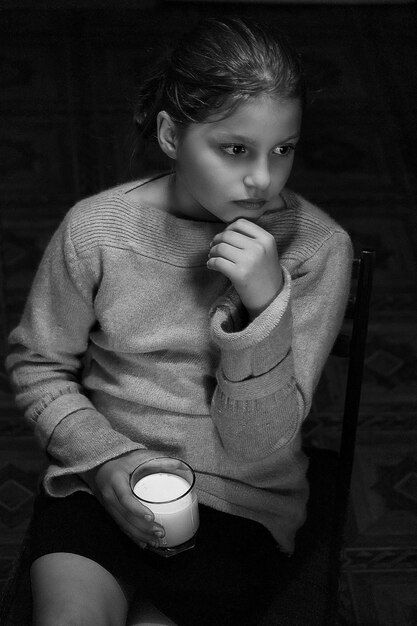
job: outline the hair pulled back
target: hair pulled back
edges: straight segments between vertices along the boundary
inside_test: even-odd
[[[237,18],[209,18],[203,20],[191,31],[182,36],[176,46],[159,59],[149,69],[141,84],[135,109],[135,119],[140,136],[144,139],[154,139],[156,135],[156,119],[159,112],[165,110],[178,125],[185,127],[191,123],[203,122],[213,115],[225,116],[241,102],[260,95],[266,95],[280,99],[299,99],[304,105],[305,89],[303,73],[299,57],[283,34],[279,32],[273,33],[258,23]]]

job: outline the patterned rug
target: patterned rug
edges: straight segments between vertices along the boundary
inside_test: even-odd
[[[77,199],[137,175],[143,163],[131,163],[131,107],[138,70],[145,62],[151,43],[168,38],[203,15],[236,12],[264,19],[288,32],[303,53],[317,97],[305,116],[304,133],[290,185],[329,212],[350,231],[357,250],[367,246],[377,249],[377,263],[359,435],[343,566],[340,625],[412,626],[417,623],[417,466],[416,455],[417,431],[417,233],[416,50],[415,41],[417,21],[415,5],[377,6],[290,6],[266,4],[183,4],[170,2],[139,10],[33,9],[2,11],[2,71],[0,184],[3,201],[0,223],[0,307],[2,363],[5,352],[7,332],[17,323],[39,257],[62,216]],[[28,521],[43,459],[29,430],[15,408],[4,371],[0,369],[0,582],[5,580]],[[333,365],[325,369],[305,437],[323,445],[334,446],[339,432],[343,372]]]

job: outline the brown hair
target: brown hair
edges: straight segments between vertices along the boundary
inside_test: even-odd
[[[304,106],[305,100],[305,80],[299,57],[282,32],[273,32],[256,22],[235,18],[209,18],[202,21],[191,31],[182,36],[175,47],[170,50],[149,67],[140,87],[135,108],[135,120],[139,134],[144,139],[156,139],[156,115],[162,110],[167,111],[175,123],[185,128],[187,124],[203,122],[214,114],[227,115],[242,101],[261,95],[269,95],[278,99],[299,99]]]

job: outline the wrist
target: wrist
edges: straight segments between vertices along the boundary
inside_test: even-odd
[[[261,307],[255,308],[247,308],[248,320],[249,324],[253,322],[260,314],[268,308],[271,303],[275,298],[272,299],[272,300],[265,305]]]
[[[95,468],[82,472],[78,472],[78,475],[88,486],[92,491],[95,484],[95,478],[98,468],[99,467],[95,467]]]
[[[249,322],[250,324],[255,319],[264,311],[271,305],[281,292],[283,288],[284,284],[283,276],[281,271],[280,282],[277,284],[272,292],[273,294],[258,303],[248,304],[249,305],[244,304],[248,314]]]

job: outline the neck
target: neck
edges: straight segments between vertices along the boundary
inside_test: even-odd
[[[218,220],[208,211],[194,200],[189,194],[182,183],[175,171],[169,177],[167,188],[169,212],[177,217],[199,221],[213,222]]]

